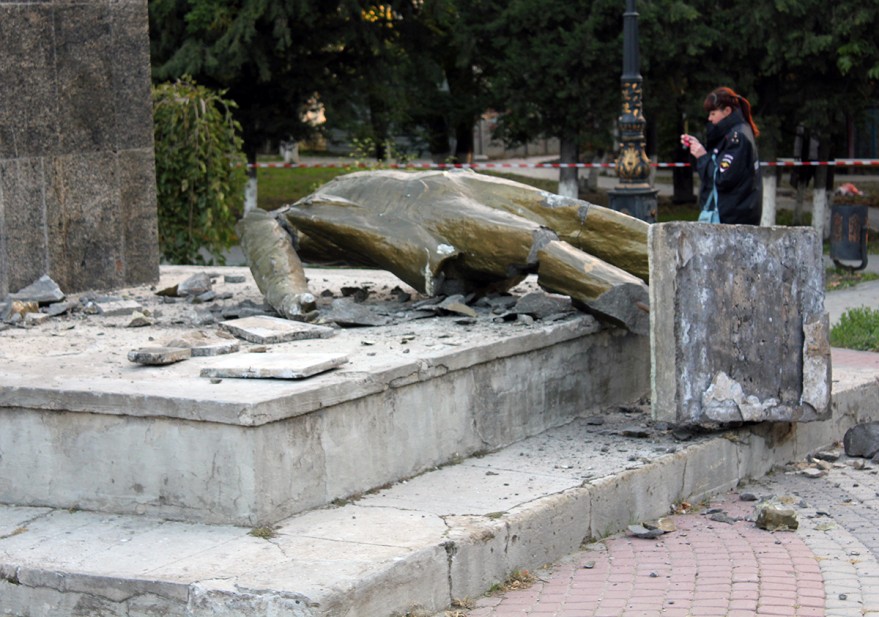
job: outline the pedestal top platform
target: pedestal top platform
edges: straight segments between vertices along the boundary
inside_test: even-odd
[[[111,296],[137,301],[150,325],[135,327],[131,315],[109,316],[78,311],[50,318],[36,325],[0,330],[0,406],[143,416],[157,416],[253,426],[309,412],[330,404],[362,397],[394,385],[430,377],[492,359],[543,347],[603,329],[591,316],[579,312],[557,321],[501,321],[487,314],[471,320],[454,315],[413,320],[379,327],[337,328],[334,336],[266,344],[237,339],[240,354],[257,353],[307,357],[344,356],[349,360],[337,368],[301,380],[210,378],[212,367],[227,363],[229,355],[194,357],[162,366],[145,366],[128,360],[131,350],[165,346],[177,339],[197,337],[212,339],[224,333],[214,318],[225,307],[236,307],[244,303],[262,304],[262,297],[247,268],[163,266],[157,285],[83,294],[65,299],[82,307],[90,297]],[[368,270],[308,269],[307,273],[314,293],[341,297],[340,288],[362,288],[370,291],[368,302],[384,302],[392,290],[410,294],[418,300],[418,294],[387,272]],[[156,292],[175,286],[200,271],[212,275],[214,293],[232,297],[205,303],[183,301],[168,302]],[[520,296],[538,289],[530,278],[511,291]]]

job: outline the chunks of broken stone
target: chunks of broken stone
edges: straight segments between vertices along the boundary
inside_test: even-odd
[[[868,422],[855,425],[846,431],[843,441],[845,452],[848,456],[868,458],[872,458],[879,453],[879,422]]]
[[[390,322],[390,318],[369,307],[352,297],[345,297],[332,300],[329,310],[321,310],[318,322],[322,324],[334,323],[342,327],[350,327],[379,326],[386,325]]]
[[[645,522],[641,524],[628,525],[628,532],[636,538],[647,539],[652,539],[677,530],[673,520],[669,518],[661,518],[655,521]]]
[[[129,361],[139,364],[145,365],[156,366],[167,365],[185,360],[191,358],[191,351],[189,348],[177,347],[148,347],[129,351],[128,356]]]
[[[57,304],[66,296],[56,283],[48,275],[44,275],[31,284],[14,293],[9,294],[0,304],[0,321],[11,324],[36,325],[43,322],[50,316],[43,313],[39,307],[43,306]]]
[[[177,285],[158,291],[157,295],[169,297],[196,297],[209,292],[212,290],[212,281],[210,276],[206,273],[201,272],[193,275]]]
[[[217,356],[236,352],[240,349],[238,341],[229,337],[230,335],[220,332],[217,337],[211,337],[201,332],[196,332],[183,337],[179,337],[169,341],[163,345],[132,350],[128,354],[129,361],[143,365],[160,366],[174,363],[194,357]]]
[[[141,313],[144,311],[142,305],[136,301],[120,299],[121,300],[109,300],[105,302],[96,302],[97,313],[104,316],[130,316],[136,312]]]
[[[798,527],[798,520],[795,510],[778,503],[766,502],[756,505],[757,515],[755,525],[759,528],[771,531],[777,531],[796,530]]]
[[[45,305],[60,301],[64,299],[65,295],[58,285],[47,275],[43,275],[33,283],[15,293],[9,295],[10,299],[15,300],[29,302],[35,302],[40,305]]]
[[[345,355],[327,353],[317,354],[265,353],[267,354],[238,354],[221,360],[201,370],[201,376],[211,378],[247,378],[270,379],[302,379],[325,372],[347,363],[348,359]]]
[[[265,316],[253,316],[222,322],[220,327],[238,337],[253,343],[260,344],[280,343],[297,340],[332,337],[336,331],[329,327],[317,325],[275,317]]]
[[[216,337],[211,337],[200,331],[172,340],[167,343],[166,347],[190,348],[192,357],[203,357],[223,355],[233,353],[238,351],[240,347],[239,342],[221,330]]]

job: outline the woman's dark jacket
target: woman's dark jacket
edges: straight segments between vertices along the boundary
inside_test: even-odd
[[[751,127],[745,120],[740,110],[734,109],[732,113],[715,125],[709,122],[706,147],[707,154],[696,159],[696,168],[701,181],[700,196],[700,205],[704,207],[712,191],[715,165],[711,158],[713,153],[718,167],[716,177],[720,222],[728,224],[759,224],[762,210],[762,182],[756,143]]]

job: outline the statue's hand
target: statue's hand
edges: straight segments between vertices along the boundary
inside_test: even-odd
[[[314,295],[310,293],[289,294],[272,306],[281,313],[285,318],[298,321],[307,321],[310,313],[316,310],[316,300]]]

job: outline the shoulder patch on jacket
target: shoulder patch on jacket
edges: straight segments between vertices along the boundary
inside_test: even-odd
[[[722,158],[719,164],[719,170],[721,173],[727,170],[731,166],[734,159],[733,154],[725,153]]]

